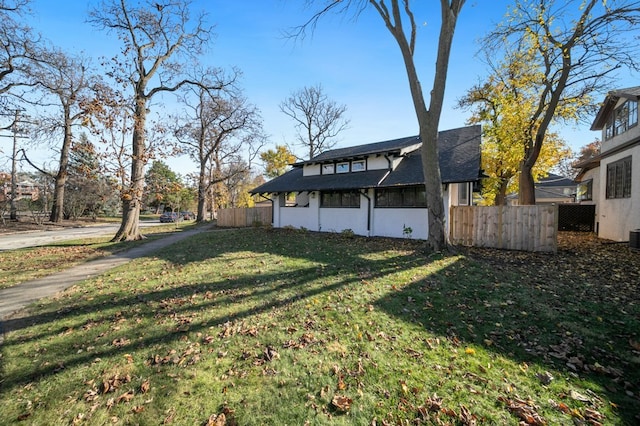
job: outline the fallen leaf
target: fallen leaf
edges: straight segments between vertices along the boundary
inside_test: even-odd
[[[349,411],[352,401],[352,399],[345,396],[337,395],[335,395],[332,400],[332,405],[338,410],[342,412],[346,412]]]
[[[127,391],[129,392],[124,393],[117,398],[115,402],[117,403],[126,402],[124,403],[131,401],[133,398],[135,394],[133,390]]]
[[[219,413],[221,414],[212,414],[208,419],[206,423],[206,426],[225,426],[226,424],[226,417],[224,413]]]
[[[572,390],[570,392],[570,397],[575,400],[583,402],[590,402],[590,399],[586,396],[576,391]]]
[[[540,381],[541,383],[545,385],[549,385],[554,379],[553,375],[552,375],[547,371],[543,372],[545,373],[540,373],[536,374],[536,376]]]

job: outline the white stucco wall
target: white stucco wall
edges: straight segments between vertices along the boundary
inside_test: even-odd
[[[303,176],[321,175],[321,166],[318,164],[314,164],[312,165],[307,165],[303,166]]]
[[[596,221],[600,224],[598,237],[615,241],[628,241],[630,230],[640,229],[640,145],[629,150],[602,159],[599,168],[600,173],[599,178],[600,184],[598,190],[598,208]],[[628,156],[632,156],[631,198],[606,199],[606,193],[607,165]]]
[[[377,156],[375,157],[369,157],[367,160],[367,170],[371,170],[388,169],[389,167],[389,161],[383,156]]]
[[[410,238],[428,240],[428,223],[427,218],[428,210],[425,208],[378,208],[373,210],[372,233],[377,236],[381,236],[399,238],[404,238],[409,237],[404,232],[405,227],[411,228]]]
[[[291,226],[297,228],[305,228],[313,231],[317,231],[318,223],[318,199],[317,194],[308,197],[309,207],[283,207],[283,204],[276,201],[273,216],[273,227],[280,227]],[[284,195],[280,195],[280,199],[284,199]]]
[[[322,232],[334,232],[339,233],[345,230],[352,230],[356,235],[369,236],[367,228],[367,200],[361,196],[361,203],[360,208],[319,208],[319,223],[318,230]]]

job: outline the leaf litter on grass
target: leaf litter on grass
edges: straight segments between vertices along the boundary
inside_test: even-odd
[[[262,424],[276,421],[299,425],[307,421],[340,424],[487,424],[520,421],[535,424],[579,421],[588,424],[629,422],[637,399],[637,378],[632,361],[638,310],[632,295],[614,295],[606,305],[592,288],[597,281],[580,277],[563,263],[583,254],[578,247],[560,251],[561,260],[542,255],[474,250],[436,260],[425,260],[418,245],[391,240],[348,239],[322,235],[245,229],[199,239],[193,256],[174,257],[171,250],[84,285],[82,292],[71,292],[49,304],[59,318],[24,328],[28,341],[13,333],[8,336],[0,401],[6,402],[8,419],[27,415],[32,421],[107,422],[111,419],[133,423],[217,423]],[[71,400],[68,410],[55,410],[53,401],[62,397]],[[597,342],[584,322],[600,326],[594,332],[608,337]],[[624,301],[623,313],[613,310]],[[620,286],[614,277],[607,285]],[[56,396],[48,391],[56,383]],[[578,262],[585,269],[590,262]],[[609,259],[621,258],[613,252]]]

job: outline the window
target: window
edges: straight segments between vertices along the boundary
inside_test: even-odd
[[[366,168],[365,160],[360,160],[356,161],[353,161],[351,165],[351,171],[353,172],[364,171]]]
[[[589,180],[585,182],[581,182],[578,186],[578,191],[579,201],[592,200],[593,198],[593,180]]]
[[[631,177],[632,157],[627,157],[607,165],[606,192],[606,199],[625,198],[631,198]]]
[[[396,188],[384,188],[376,190],[375,207],[426,207],[426,192],[424,186],[420,185],[418,186]]]
[[[342,163],[338,163],[336,166],[336,173],[348,173],[349,171],[349,164],[348,162],[344,162]]]
[[[605,134],[605,139],[609,139],[613,137],[614,135],[613,128],[613,124],[611,120],[610,120],[606,123]]]
[[[458,205],[467,205],[469,204],[468,197],[468,184],[466,183],[459,183],[458,186]]]
[[[629,127],[632,127],[638,124],[638,102],[636,101],[628,101],[628,123]]]
[[[605,139],[609,139],[625,132],[638,124],[638,101],[634,100],[629,100],[615,110],[608,121],[605,126]]]
[[[323,164],[322,167],[322,174],[333,174],[335,171],[335,165],[333,164]]]
[[[330,192],[322,192],[321,194],[320,207],[327,208],[360,208],[360,193],[356,191],[332,191]]]

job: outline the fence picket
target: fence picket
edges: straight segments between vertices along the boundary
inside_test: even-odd
[[[558,207],[554,205],[537,205],[535,206],[500,206],[496,207],[468,206],[458,206],[452,207],[450,217],[452,222],[450,239],[452,243],[461,245],[498,248],[514,250],[541,251],[557,251],[557,233]]]
[[[218,210],[217,222],[217,226],[224,227],[247,227],[263,225],[268,225],[272,223],[272,211],[271,207],[256,207],[252,208],[227,208]]]

